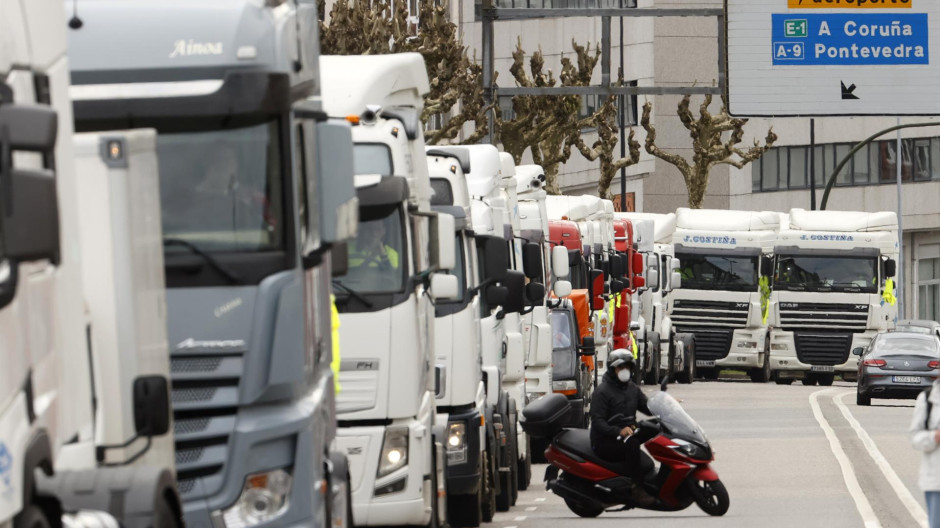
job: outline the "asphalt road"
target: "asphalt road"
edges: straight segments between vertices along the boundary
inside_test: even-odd
[[[715,469],[730,492],[731,506],[725,517],[709,517],[694,505],[682,512],[664,513],[638,510],[604,514],[595,519],[581,519],[568,510],[562,500],[545,490],[542,481],[545,465],[535,466],[530,488],[519,495],[518,503],[510,512],[498,514],[492,526],[496,528],[569,528],[573,526],[620,527],[627,520],[630,527],[709,526],[734,527],[867,527],[926,527],[923,496],[916,484],[920,455],[911,448],[906,435],[913,411],[913,400],[874,400],[871,407],[856,407],[854,384],[838,382],[832,387],[781,386],[728,380],[716,382],[697,381],[692,385],[671,385],[668,389],[705,430],[716,452]]]

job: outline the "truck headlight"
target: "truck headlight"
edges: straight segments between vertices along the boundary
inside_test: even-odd
[[[406,427],[391,427],[386,430],[377,473],[377,478],[382,478],[407,465],[408,457],[409,429]]]
[[[466,424],[460,422],[449,424],[448,430],[447,445],[447,450],[458,450],[464,447],[466,443]]]
[[[292,486],[292,478],[288,470],[281,469],[249,475],[246,479],[243,490],[237,501],[230,507],[224,510],[223,517],[226,528],[239,528],[252,526],[267,522],[280,516],[287,510]]]

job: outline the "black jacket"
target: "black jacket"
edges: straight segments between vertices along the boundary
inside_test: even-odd
[[[624,427],[637,424],[636,413],[638,409],[648,415],[652,415],[647,404],[647,398],[641,390],[632,380],[626,383],[621,382],[616,376],[611,368],[604,374],[601,384],[594,390],[591,401],[591,429],[590,434],[592,445],[597,445],[603,442],[615,441]],[[623,415],[613,420],[610,419],[617,414]]]

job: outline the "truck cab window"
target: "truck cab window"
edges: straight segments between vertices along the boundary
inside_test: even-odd
[[[756,291],[758,284],[758,257],[727,255],[706,255],[694,253],[676,254],[681,264],[679,271],[682,278],[682,287],[690,289],[709,290]]]
[[[375,211],[370,213],[369,209],[362,209],[356,240],[350,242],[348,247],[349,257],[347,275],[336,278],[340,284],[359,293],[397,293],[404,289],[408,255],[405,245],[404,220],[400,209],[396,207],[388,211]],[[343,293],[341,288],[337,293]]]
[[[774,280],[774,287],[787,290],[814,291],[835,291],[869,293],[876,293],[879,287],[877,259],[870,257],[815,256],[795,256],[779,255],[777,259],[777,269]]]
[[[574,379],[577,373],[578,365],[577,357],[573,349],[577,338],[573,336],[570,313],[566,310],[556,310],[551,313],[551,323],[553,350],[553,379],[559,380],[566,379]]]
[[[285,243],[281,157],[278,122],[271,122],[239,129],[178,133],[160,133],[157,138],[157,150],[159,162],[163,230],[165,238],[180,239],[206,252],[255,252],[283,250]],[[168,251],[186,251],[176,246],[168,246]]]

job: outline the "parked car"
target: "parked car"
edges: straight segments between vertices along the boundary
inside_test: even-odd
[[[940,341],[932,335],[922,333],[895,331],[876,336],[867,349],[860,347],[853,350],[853,354],[861,357],[858,368],[857,405],[870,406],[872,398],[914,399],[940,375]]]
[[[901,320],[897,322],[895,329],[896,332],[905,332],[935,335],[940,339],[940,322],[929,320]]]

